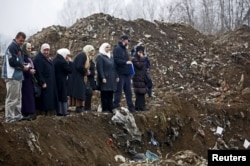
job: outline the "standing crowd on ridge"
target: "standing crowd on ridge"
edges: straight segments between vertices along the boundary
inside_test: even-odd
[[[31,43],[25,42],[26,36],[24,32],[19,32],[8,47],[4,56],[2,68],[2,78],[5,82],[7,91],[5,103],[5,122],[11,123],[23,120],[32,120],[36,118],[36,115],[49,115],[66,116],[70,114],[68,110],[70,106],[74,106],[76,114],[85,111],[92,111],[91,106],[93,91],[97,90],[100,91],[100,95],[102,111],[111,113],[120,106],[122,94],[124,92],[128,109],[131,112],[144,111],[149,109],[146,105],[145,95],[147,94],[151,97],[155,97],[152,93],[153,84],[150,75],[150,64],[144,43],[140,42],[131,50],[131,55],[127,52],[127,47],[130,41],[128,36],[123,35],[111,54],[112,49],[110,43],[102,43],[99,49],[99,53],[95,59],[95,48],[91,45],[84,46],[82,51],[76,55],[73,60],[69,49],[65,48],[58,49],[56,56],[52,59],[50,56],[50,45],[46,43],[42,44],[39,52],[33,59],[31,56]],[[135,98],[135,104],[132,100],[132,89],[134,90]]]

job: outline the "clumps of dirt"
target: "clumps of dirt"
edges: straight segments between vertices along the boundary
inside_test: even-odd
[[[113,46],[117,44],[119,37],[123,34],[127,34],[131,38],[130,50],[139,40],[145,42],[148,56],[151,62],[151,73],[154,83],[154,93],[157,98],[147,98],[147,104],[151,110],[134,114],[136,124],[142,135],[142,142],[135,141],[129,136],[129,132],[124,129],[118,124],[114,124],[111,119],[114,115],[94,112],[79,114],[72,112],[70,117],[47,117],[39,116],[35,121],[12,124],[1,123],[0,132],[5,139],[0,139],[1,144],[0,155],[0,165],[14,165],[18,163],[22,165],[71,165],[85,164],[90,165],[118,165],[113,156],[122,155],[127,159],[133,159],[132,152],[145,154],[148,149],[161,157],[161,162],[167,164],[168,158],[177,160],[178,154],[184,153],[194,157],[201,156],[206,159],[208,149],[244,149],[243,142],[250,139],[249,128],[250,119],[249,112],[250,89],[249,66],[250,55],[249,40],[250,32],[248,26],[243,26],[227,33],[214,36],[202,34],[190,26],[182,24],[172,24],[159,21],[150,22],[140,19],[128,21],[103,14],[95,14],[86,18],[80,19],[70,27],[52,26],[46,28],[30,37],[29,41],[33,44],[35,51],[39,50],[40,45],[45,42],[51,44],[51,56],[55,55],[57,49],[64,47],[69,48],[74,56],[81,51],[84,45],[91,44],[97,49],[104,42],[108,42]],[[99,95],[97,91],[93,97],[93,107],[97,108],[99,101]],[[216,134],[217,127],[223,127],[223,134]],[[151,143],[152,133],[157,144]],[[5,93],[1,90],[3,98],[0,102],[3,104]],[[1,83],[0,89],[5,89],[4,82]],[[1,112],[0,119],[3,123],[3,112]],[[124,98],[121,106],[126,106]],[[195,162],[204,162],[202,158]],[[186,163],[192,165],[195,163]]]

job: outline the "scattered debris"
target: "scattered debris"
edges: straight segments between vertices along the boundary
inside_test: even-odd
[[[242,26],[232,31],[215,36],[202,34],[190,26],[182,24],[160,22],[160,21],[151,22],[140,19],[132,21],[128,21],[103,14],[95,14],[85,18],[78,19],[76,23],[69,27],[57,26],[50,26],[31,36],[28,40],[32,43],[34,52],[39,50],[42,43],[49,43],[51,47],[51,56],[55,56],[56,50],[63,47],[69,48],[74,56],[81,51],[84,45],[93,44],[97,51],[102,42],[109,42],[112,47],[116,45],[121,35],[125,34],[129,35],[131,41],[129,46],[129,50],[140,41],[144,41],[151,64],[150,71],[154,86],[153,91],[157,97],[151,98],[146,97],[147,105],[151,110],[132,114],[123,110],[119,110],[113,114],[103,113],[99,107],[98,112],[85,112],[81,114],[74,114],[74,108],[70,109],[71,115],[66,117],[46,117],[40,116],[33,122],[18,122],[14,124],[4,124],[4,105],[6,90],[4,81],[0,80],[0,104],[0,117],[1,153],[0,161],[1,165],[33,165],[38,162],[42,165],[97,165],[117,165],[117,162],[124,162],[124,157],[113,158],[118,154],[125,156],[132,162],[146,162],[146,150],[157,150],[158,162],[162,165],[206,165],[207,149],[236,149],[249,148],[249,144],[245,140],[250,137],[249,132],[250,120],[249,105],[250,95],[250,50],[249,45],[250,27]],[[100,102],[99,92],[94,91],[92,106],[97,109]],[[154,137],[147,137],[148,130],[154,132]],[[122,97],[121,106],[126,106],[125,97]],[[216,130],[219,125],[224,131]],[[193,151],[177,151],[187,149]],[[114,145],[111,149],[108,145]],[[28,130],[23,130],[25,126]]]

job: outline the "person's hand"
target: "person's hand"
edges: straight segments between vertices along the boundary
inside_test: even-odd
[[[108,81],[104,78],[103,77],[102,81],[105,85],[107,82]]]
[[[137,54],[141,57],[144,57],[144,54],[141,52],[140,52]]]
[[[42,88],[45,88],[43,89],[47,88],[47,84],[45,82],[42,86]]]
[[[66,59],[68,62],[72,62],[72,58],[69,56],[67,56]]]
[[[127,61],[126,64],[132,64],[132,61]]]
[[[28,71],[29,70],[29,66],[28,65],[24,65],[23,71],[24,69],[24,71]]]
[[[91,71],[89,69],[87,73],[89,73],[86,75],[90,75],[91,73]]]
[[[116,80],[116,82],[119,82],[119,77],[117,77]]]
[[[30,72],[32,75],[35,74],[36,70],[34,69],[30,69]]]

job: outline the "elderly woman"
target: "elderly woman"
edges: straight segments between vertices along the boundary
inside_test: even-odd
[[[35,99],[33,85],[33,80],[35,72],[34,65],[30,57],[31,57],[31,44],[26,42],[22,45],[22,49],[24,56],[24,62],[29,66],[29,70],[27,71],[23,71],[24,79],[22,83],[22,104],[21,111],[23,116],[29,118],[35,118],[36,111],[35,108]]]
[[[55,73],[54,66],[49,55],[50,49],[50,48],[49,44],[45,43],[43,44],[42,44],[40,52],[38,53],[34,59],[34,64],[35,66],[37,79],[39,83],[42,87],[42,90],[40,98],[38,100],[38,107],[42,114],[49,115],[54,115],[56,110],[58,109],[58,101],[56,87]]]
[[[111,112],[112,114],[113,100],[113,94],[116,89],[116,81],[119,81],[118,75],[117,75],[116,71],[113,57],[112,57],[110,52],[111,48],[110,44],[106,43],[104,43],[100,46],[99,51],[100,54],[99,54],[96,59],[96,64],[98,75],[97,81],[98,83],[99,88],[101,92],[101,100],[102,110],[104,111]]]
[[[74,110],[78,113],[82,112],[84,110],[83,105],[84,100],[85,102],[86,96],[86,92],[87,76],[91,74],[89,70],[90,66],[90,64],[89,57],[94,55],[94,53],[95,51],[93,46],[91,45],[87,45],[83,48],[83,52],[82,52],[77,55],[76,56],[73,62],[73,71],[71,76],[72,80],[70,81],[71,85],[69,86],[71,86],[70,91],[71,89],[71,94],[70,105],[72,106],[76,106],[76,110]]]
[[[62,48],[57,51],[57,55],[53,61],[54,66],[55,70],[56,84],[58,96],[58,106],[59,106],[57,114],[59,116],[65,116],[69,114],[68,112],[67,97],[67,82],[68,76],[71,72],[72,73],[73,64],[70,56],[70,52],[69,50],[65,48]]]

